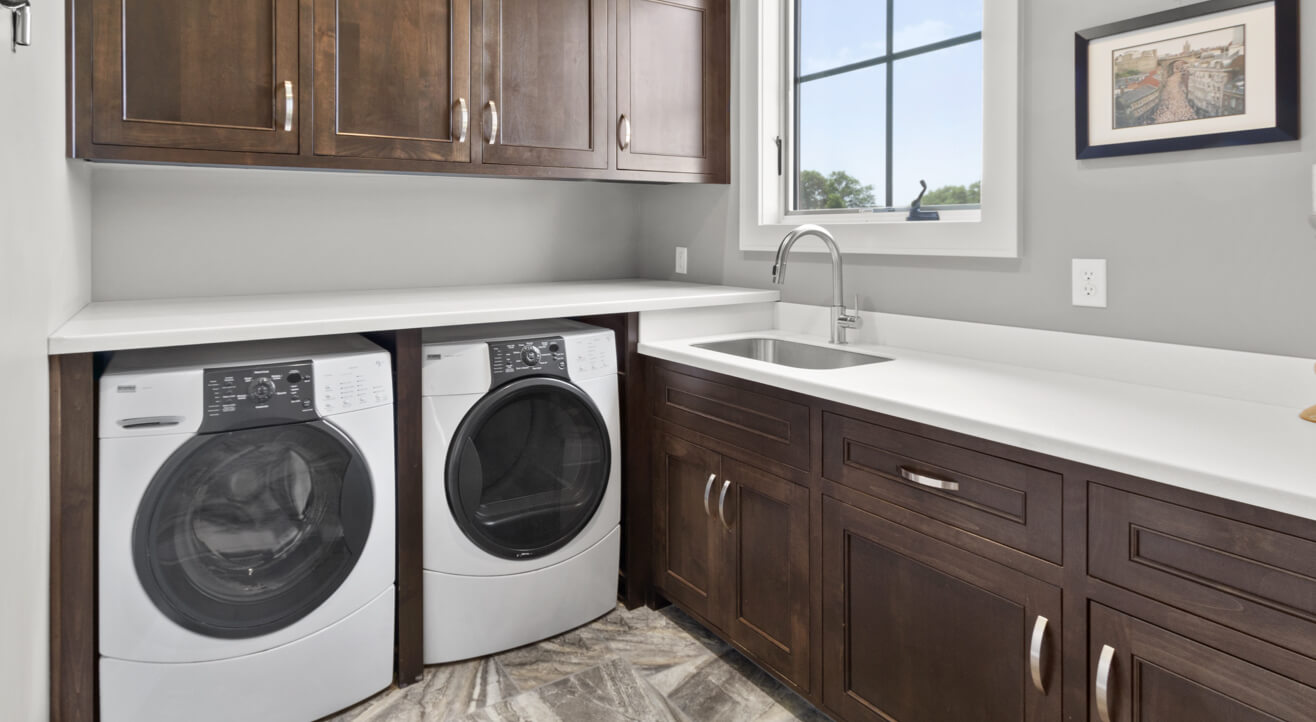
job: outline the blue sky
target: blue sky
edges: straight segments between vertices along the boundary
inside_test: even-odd
[[[895,107],[894,202],[905,206],[918,194],[918,180],[925,177],[930,187],[965,185],[981,178],[982,96],[982,43],[977,42],[895,62]],[[843,170],[873,187],[879,205],[885,201],[885,121],[886,71],[884,65],[804,83],[801,92],[801,167],[826,172]],[[806,74],[882,55],[886,52],[886,0],[799,0],[802,4],[801,70]],[[894,44],[897,51],[982,30],[982,0],[895,0]]]

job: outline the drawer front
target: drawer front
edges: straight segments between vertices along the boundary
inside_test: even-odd
[[[1089,574],[1307,656],[1316,658],[1316,541],[1279,532],[1093,483],[1088,487]]]
[[[652,392],[652,413],[657,417],[800,469],[808,469],[810,450],[808,406],[735,386],[659,368],[654,376]]]
[[[823,418],[823,476],[833,481],[921,513],[942,522],[1056,564],[1062,564],[1062,476],[1058,473],[826,412]],[[951,489],[925,485],[948,481]]]

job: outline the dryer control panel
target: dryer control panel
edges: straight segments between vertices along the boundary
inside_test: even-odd
[[[555,376],[569,379],[564,338],[558,337],[545,337],[534,339],[520,339],[509,341],[489,342],[491,373],[494,385],[499,385],[513,379],[528,376]]]
[[[204,373],[204,416],[199,433],[211,433],[317,419],[311,360],[262,366],[206,369]]]

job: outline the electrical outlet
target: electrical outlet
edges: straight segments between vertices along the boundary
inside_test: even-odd
[[[1107,263],[1105,259],[1072,259],[1072,302],[1074,306],[1103,308],[1107,307]]]
[[[676,247],[675,254],[675,272],[678,274],[686,274],[688,271],[688,249],[685,247]]]

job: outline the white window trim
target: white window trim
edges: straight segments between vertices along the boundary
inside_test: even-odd
[[[983,193],[981,210],[942,210],[940,222],[907,222],[904,213],[866,213],[786,214],[789,182],[794,172],[788,143],[783,149],[783,174],[778,176],[776,138],[788,139],[792,60],[790,56],[791,0],[745,0],[739,3],[740,171],[741,210],[739,247],[743,251],[773,251],[788,230],[806,222],[828,226],[845,253],[974,257],[1017,257],[1019,253],[1019,0],[984,0],[984,86]],[[813,244],[801,244],[800,250],[815,250]]]

